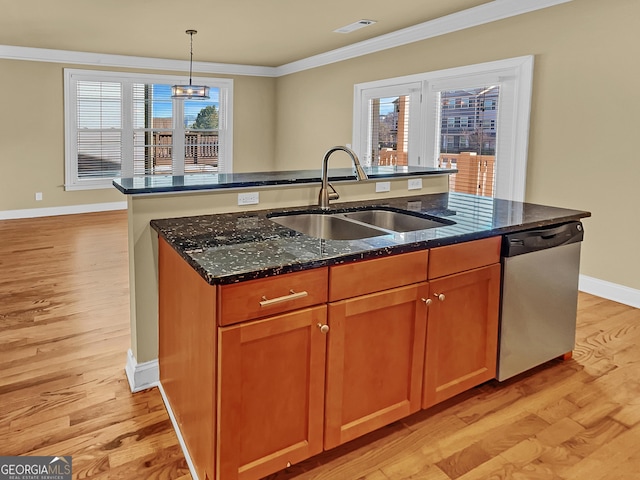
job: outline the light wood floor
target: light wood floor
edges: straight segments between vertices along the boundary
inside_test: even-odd
[[[124,212],[20,220],[0,221],[0,455],[73,455],[74,478],[103,479],[191,479],[157,389],[131,395],[123,372],[129,341],[126,220]],[[503,384],[492,381],[452,400],[270,476],[268,480],[431,480],[516,480],[640,480],[640,311],[592,296],[580,294],[577,346],[572,360],[555,361]]]
[[[73,455],[73,478],[108,479],[191,478],[176,437],[157,389],[131,395],[125,375],[126,352],[130,346],[127,234],[126,212],[120,212],[0,221],[0,455]]]

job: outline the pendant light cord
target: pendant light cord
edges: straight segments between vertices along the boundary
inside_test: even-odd
[[[192,83],[192,73],[193,45],[193,35],[194,31],[189,31],[190,37],[190,73],[189,84],[191,87]]]

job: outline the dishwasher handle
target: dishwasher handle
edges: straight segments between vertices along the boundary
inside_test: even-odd
[[[506,235],[503,237],[502,252],[502,257],[511,257],[568,244],[580,242],[583,240],[584,230],[582,223],[578,221],[574,221],[560,225],[530,230]]]

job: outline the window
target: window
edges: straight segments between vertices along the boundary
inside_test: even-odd
[[[496,108],[496,100],[492,99],[488,99],[484,101],[484,109],[487,110],[495,110]]]
[[[525,193],[529,119],[533,65],[533,56],[527,56],[355,85],[354,103],[353,148],[367,165],[380,165],[384,156],[402,158],[392,145],[383,155],[377,155],[371,145],[379,142],[374,125],[380,121],[382,113],[371,108],[371,104],[382,97],[395,98],[410,91],[411,103],[405,126],[408,142],[407,165],[426,166],[444,166],[457,165],[461,174],[466,163],[477,164],[483,185],[479,192],[476,184],[472,193],[522,201]],[[463,154],[471,158],[459,158]],[[463,182],[457,181],[458,188]]]
[[[223,172],[232,172],[232,139],[231,122],[233,81],[226,79],[198,78],[196,83],[210,85],[210,100],[179,100],[171,98],[171,85],[185,81],[183,77],[65,69],[65,189],[70,190],[98,188],[111,188],[112,178],[151,175],[174,175]]]
[[[363,113],[360,123],[354,127],[360,130],[360,134],[358,138],[362,139],[362,144],[355,147],[360,150],[359,155],[365,165],[408,165],[410,156],[418,153],[420,102],[420,83],[405,83],[382,88],[372,88],[363,95]]]

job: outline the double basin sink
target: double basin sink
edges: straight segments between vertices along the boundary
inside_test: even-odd
[[[416,231],[446,226],[456,224],[453,221],[415,212],[406,211],[389,207],[366,207],[351,211],[331,213],[327,212],[293,212],[285,214],[273,214],[269,216],[270,220],[280,225],[315,238],[338,240],[354,240],[392,234]]]

